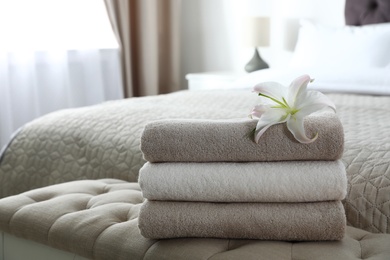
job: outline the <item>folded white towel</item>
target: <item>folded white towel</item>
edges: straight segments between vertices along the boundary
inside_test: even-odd
[[[139,181],[144,197],[151,200],[192,201],[217,202],[307,202],[337,200],[345,198],[347,190],[347,181],[345,167],[341,161],[286,161],[284,162],[260,162],[238,163],[147,163],[140,169]]]

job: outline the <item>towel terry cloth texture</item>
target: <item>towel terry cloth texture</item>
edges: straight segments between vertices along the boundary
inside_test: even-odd
[[[153,162],[219,162],[232,161],[237,162],[260,161],[312,160],[335,160],[340,159],[343,152],[344,136],[342,125],[336,114],[325,112],[311,115],[305,118],[304,125],[307,136],[311,137],[318,133],[318,138],[315,142],[308,144],[298,143],[288,130],[285,124],[278,124],[273,126],[264,133],[258,144],[254,142],[252,133],[258,121],[249,119],[229,120],[186,120],[182,119],[154,121],[146,126],[141,137],[141,150],[146,161]]]
[[[145,200],[141,208],[139,218],[140,233],[147,238],[209,237],[220,238],[281,240],[291,241],[328,240],[339,240],[343,238],[346,224],[345,213],[341,201],[346,196],[347,184],[345,168],[339,159],[342,154],[344,140],[342,125],[335,114],[323,113],[307,117],[305,122],[306,132],[309,136],[319,132],[319,137],[313,144],[301,144],[293,140],[282,124],[271,126],[261,138],[259,144],[255,143],[251,134],[256,122],[252,120],[165,120],[151,123],[145,127],[141,141],[141,149],[147,162],[141,169],[139,181]]]
[[[143,205],[139,217],[139,227],[143,236],[159,239],[168,238],[195,237],[230,238],[239,239],[243,238],[250,239],[277,240],[293,241],[322,240],[339,240],[343,238],[346,226],[346,221],[341,201],[302,203],[216,203],[194,202],[152,201],[146,201]]]
[[[184,201],[217,202],[311,202],[341,200],[346,197],[347,185],[345,165],[339,161],[310,161],[260,162],[236,163],[232,162],[222,163],[146,163],[140,171],[139,182],[144,198],[151,200]]]

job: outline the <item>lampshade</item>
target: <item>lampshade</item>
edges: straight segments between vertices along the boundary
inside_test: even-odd
[[[249,47],[258,47],[263,46],[261,47],[269,46],[270,36],[270,21],[269,17],[247,17],[245,20],[244,26],[245,34],[244,39],[245,37],[245,45]]]

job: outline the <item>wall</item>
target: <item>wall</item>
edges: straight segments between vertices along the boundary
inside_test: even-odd
[[[246,16],[269,16],[271,20],[271,47],[260,49],[262,57],[273,67],[283,66],[290,56],[296,40],[300,18],[306,18],[318,22],[331,25],[344,25],[344,19],[343,15],[345,0],[238,0],[182,0],[182,64],[183,86],[187,84],[184,78],[185,74],[189,73],[209,71],[242,71],[246,63],[251,57],[254,49],[243,46],[242,41],[242,22]]]

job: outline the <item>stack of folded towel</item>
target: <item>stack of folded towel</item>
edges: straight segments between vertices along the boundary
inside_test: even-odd
[[[343,150],[344,137],[341,122],[334,113],[323,113],[308,116],[305,121],[306,134],[311,137],[318,132],[319,138],[311,144],[301,144],[294,139],[284,124],[275,125],[268,129],[257,144],[253,140],[253,130],[258,122],[253,120],[165,120],[151,123],[146,126],[141,139],[141,150],[147,162],[140,171],[139,181],[145,201],[141,208],[139,218],[139,228],[143,237],[154,238],[200,237],[307,241],[312,240],[340,240],[344,235],[346,222],[344,209],[341,200],[346,196],[347,184],[345,168],[340,160]]]

